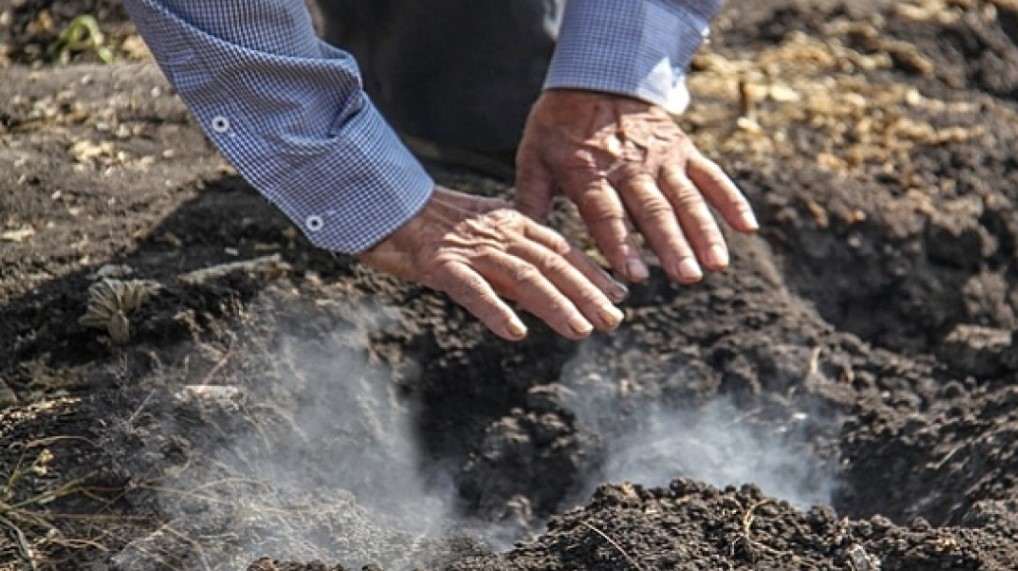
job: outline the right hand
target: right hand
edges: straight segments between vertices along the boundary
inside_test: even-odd
[[[558,234],[510,208],[503,201],[472,196],[436,186],[435,192],[421,212],[398,230],[358,257],[371,268],[445,292],[479,319],[497,335],[512,341],[526,337],[527,329],[516,314],[500,296],[516,302],[567,338],[577,340],[587,337],[595,328],[606,332],[617,327],[624,315],[613,305],[625,298],[626,289]]]

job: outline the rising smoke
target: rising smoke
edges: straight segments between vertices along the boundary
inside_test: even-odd
[[[407,399],[390,367],[369,361],[369,337],[385,320],[381,312],[352,311],[348,325],[323,336],[286,338],[265,360],[268,370],[227,391],[181,391],[161,422],[167,432],[175,432],[192,442],[193,450],[186,464],[169,470],[160,483],[159,505],[168,525],[151,536],[138,540],[114,559],[120,569],[158,569],[158,560],[182,560],[187,568],[241,569],[262,555],[299,561],[319,560],[357,566],[375,562],[387,569],[403,569],[456,554],[445,540],[466,525],[457,510],[455,480],[458,465],[440,466],[421,456],[412,399]],[[569,389],[565,405],[585,428],[596,433],[609,451],[603,473],[590,475],[589,490],[604,479],[660,486],[682,476],[722,486],[756,482],[764,492],[788,500],[799,507],[828,502],[834,485],[828,469],[810,455],[812,450],[797,427],[803,413],[793,413],[780,430],[754,422],[726,399],[693,408],[668,407],[653,399],[622,398],[617,379],[601,377],[594,383],[574,364],[567,366],[560,382]],[[492,523],[483,536],[504,538],[507,531]],[[599,347],[588,341],[579,352],[580,361]]]
[[[787,501],[799,509],[830,503],[835,487],[836,458],[821,459],[811,436],[820,424],[832,431],[838,427],[836,421],[816,404],[791,403],[776,416],[772,410],[765,422],[753,407],[737,407],[729,397],[721,396],[699,405],[669,405],[660,395],[622,394],[620,380],[589,367],[590,355],[606,351],[591,340],[565,368],[561,381],[566,388],[566,405],[578,418],[579,424],[599,435],[608,451],[604,477],[611,482],[627,481],[648,486],[663,486],[680,477],[703,481],[720,488],[754,483],[767,494]],[[682,371],[660,371],[661,375],[677,375]],[[589,491],[601,482],[590,482]]]
[[[455,533],[453,511],[455,493],[450,479],[425,477],[413,424],[415,417],[390,368],[371,362],[367,352],[369,334],[386,320],[381,313],[358,310],[350,313],[349,325],[322,336],[287,337],[270,354],[241,356],[237,360],[264,361],[266,370],[231,387],[184,387],[173,398],[173,405],[156,420],[159,430],[189,442],[186,463],[172,466],[158,484],[158,510],[167,522],[159,531],[136,541],[113,559],[119,570],[142,570],[172,568],[240,570],[264,555],[282,560],[339,562],[357,567],[375,562],[387,569],[405,569],[452,554],[445,537]],[[152,448],[166,447],[162,440]]]

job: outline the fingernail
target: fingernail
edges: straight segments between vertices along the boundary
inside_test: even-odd
[[[610,274],[602,271],[608,282],[607,290],[607,294],[614,303],[620,303],[628,297],[629,293],[629,289],[622,283],[613,278]]]
[[[517,317],[513,316],[508,322],[507,327],[509,334],[516,339],[521,339],[527,335],[527,328]]]
[[[603,306],[600,310],[602,321],[606,330],[613,330],[620,325],[624,318],[624,313],[614,306]]]
[[[727,249],[719,244],[715,244],[710,247],[707,257],[707,260],[713,269],[721,269],[726,268],[729,264],[729,255]]]
[[[629,289],[623,284],[613,281],[609,286],[608,294],[611,300],[615,303],[619,303],[625,300],[629,294]]]
[[[603,269],[600,269],[601,273],[608,284],[606,293],[613,303],[621,303],[629,294],[629,289],[621,282],[617,280],[609,273]]]
[[[626,267],[627,273],[630,281],[637,282],[643,281],[649,277],[648,271],[645,265],[639,259],[633,259],[627,262]]]
[[[569,324],[571,329],[576,335],[585,337],[593,331],[593,326],[585,319],[579,317],[570,318]]]
[[[681,259],[676,269],[676,272],[681,280],[693,282],[694,281],[699,281],[703,276],[701,268],[693,257]]]
[[[750,230],[754,231],[759,230],[759,224],[752,210],[747,210],[744,215],[744,218]]]

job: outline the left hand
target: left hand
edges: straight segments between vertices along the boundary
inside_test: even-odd
[[[660,261],[664,270],[672,279],[689,284],[702,279],[701,265],[712,270],[724,269],[730,263],[726,242],[707,204],[717,208],[723,218],[738,231],[749,233],[759,229],[748,201],[720,167],[702,154],[662,107],[624,96],[588,91],[559,89],[544,91],[531,111],[517,155],[517,208],[539,221],[548,215],[554,194],[560,190],[576,204],[596,243],[615,270],[634,283],[648,278],[648,270],[632,233],[633,226],[641,232]]]

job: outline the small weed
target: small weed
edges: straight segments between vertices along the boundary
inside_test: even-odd
[[[106,39],[94,17],[90,15],[84,14],[76,17],[68,24],[53,43],[47,48],[47,55],[50,60],[63,64],[67,64],[74,53],[92,50],[105,64],[112,64],[114,60],[113,52],[106,44]]]
[[[83,439],[71,436],[59,436],[30,442],[23,449],[18,461],[11,472],[0,486],[0,536],[9,536],[12,542],[14,556],[25,563],[30,570],[35,571],[39,569],[37,550],[33,548],[29,532],[43,530],[45,535],[53,535],[57,528],[46,518],[45,505],[59,498],[79,493],[88,493],[83,485],[93,474],[85,476],[36,493],[32,493],[23,499],[16,499],[18,489],[26,475],[45,476],[50,472],[50,464],[54,459],[54,455],[48,446],[62,440],[75,439]],[[33,460],[28,464],[29,453],[38,450]]]

